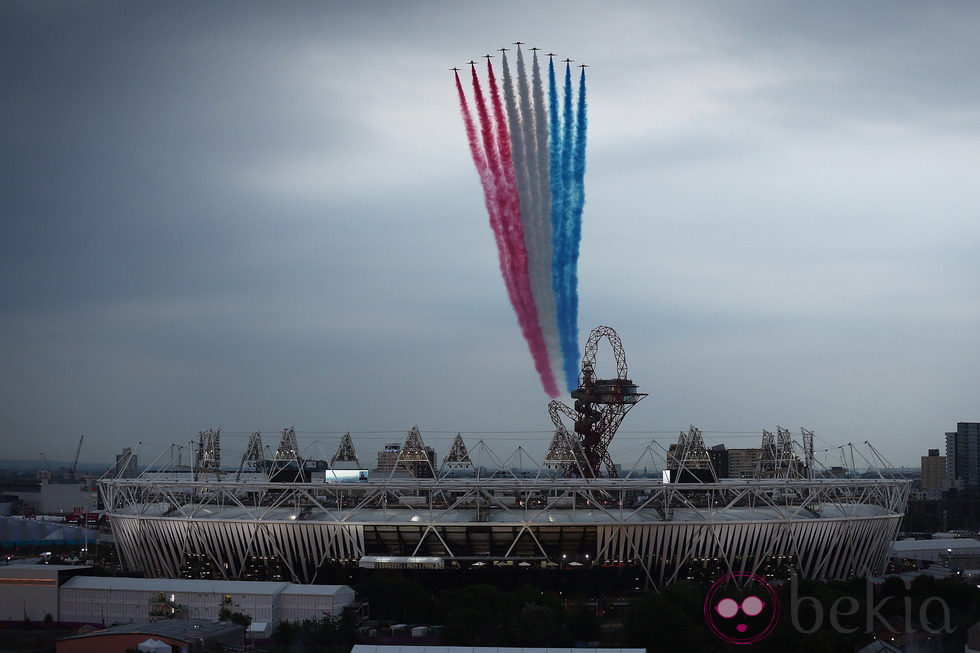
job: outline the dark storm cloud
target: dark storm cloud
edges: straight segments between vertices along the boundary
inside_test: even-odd
[[[478,181],[468,159],[449,68],[520,38],[591,64],[589,165],[581,272],[582,339],[593,324],[610,323],[621,331],[637,381],[653,393],[626,428],[655,430],[695,424],[736,430],[808,425],[834,441],[864,419],[909,462],[921,447],[910,436],[938,432],[965,416],[980,293],[973,179],[978,162],[976,8],[969,5],[721,3],[662,4],[381,2],[351,3],[27,3],[0,6],[1,216],[0,353],[4,370],[5,441],[26,442],[23,458],[85,434],[93,459],[105,459],[131,443],[184,441],[211,424],[234,431],[406,429],[417,422],[423,430],[548,428],[547,414],[501,282]]]

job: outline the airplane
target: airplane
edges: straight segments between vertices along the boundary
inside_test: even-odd
[[[547,53],[547,54],[550,58],[554,58],[552,57],[557,56],[552,52]]]
[[[450,69],[450,70],[458,72],[460,69],[458,67],[454,67]]]
[[[512,44],[519,46],[518,47],[523,44],[523,42],[517,41]]]
[[[468,62],[469,65],[474,66],[476,65],[476,62],[474,60],[470,60],[472,61]]]
[[[564,63],[568,64],[574,61],[569,58],[565,58],[567,59],[563,60]]]
[[[582,69],[589,67],[589,66],[585,64],[581,64],[577,67],[584,68]]]
[[[503,52],[510,51],[506,48],[501,48],[497,51]]]
[[[541,49],[537,47],[533,47],[529,49],[532,51],[537,51]]]
[[[482,56],[488,59],[488,61],[494,56],[490,54],[486,54]]]

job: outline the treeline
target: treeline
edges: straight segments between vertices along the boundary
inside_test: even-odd
[[[776,588],[780,610],[778,622],[771,634],[750,647],[753,651],[780,653],[793,650],[821,653],[857,650],[877,638],[919,646],[923,650],[962,651],[966,640],[966,631],[980,620],[980,590],[976,585],[953,579],[938,580],[930,576],[919,576],[907,586],[898,576],[891,576],[879,584],[870,584],[865,578],[828,582],[797,580],[795,590],[789,581]],[[622,645],[673,652],[744,651],[747,646],[726,643],[717,638],[707,626],[704,615],[704,602],[708,588],[690,582],[678,582],[633,602],[623,620]]]
[[[747,647],[722,641],[707,626],[703,607],[710,585],[683,581],[632,599],[625,609],[612,610],[613,617],[598,617],[593,606],[584,604],[585,595],[544,589],[530,584],[507,590],[487,583],[452,588],[426,587],[412,579],[386,573],[365,579],[356,586],[360,598],[370,602],[371,619],[393,623],[436,625],[441,645],[507,647],[570,647],[579,642],[601,641],[603,646],[638,647],[652,651],[743,652]],[[781,613],[773,632],[749,648],[759,652],[797,650],[832,653],[855,650],[878,638],[921,647],[927,650],[963,651],[967,630],[980,620],[980,591],[975,584],[920,575],[908,585],[894,575],[874,585],[860,577],[846,581],[821,582],[798,579],[775,587]],[[358,640],[357,627],[350,614],[342,618],[281,625],[274,636],[280,650],[345,652]]]
[[[370,579],[357,588],[361,597],[370,600],[371,618],[409,624],[441,624],[440,640],[443,645],[481,646],[570,647],[576,642],[600,640],[602,634],[600,622],[592,607],[574,606],[567,610],[562,595],[529,585],[508,591],[489,584],[474,585],[431,593],[421,585],[405,578],[389,576]]]
[[[281,621],[272,636],[278,651],[293,651],[307,653],[348,653],[357,641],[357,627],[354,617],[348,610],[339,619],[326,616],[318,620],[305,620],[300,623]]]

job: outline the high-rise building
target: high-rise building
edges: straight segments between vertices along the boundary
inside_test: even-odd
[[[970,490],[980,489],[980,422],[958,422],[956,432],[946,432],[946,477],[952,487]]]
[[[116,478],[135,478],[138,476],[137,461],[137,456],[129,447],[122,449],[122,453],[116,456],[115,475]]]
[[[939,449],[928,449],[928,456],[921,456],[921,487],[926,499],[939,499],[942,495],[942,491],[948,487],[946,481],[946,475],[947,457],[939,455]]]
[[[708,453],[717,477],[720,478],[729,478],[729,462],[728,451],[723,443],[709,447]]]

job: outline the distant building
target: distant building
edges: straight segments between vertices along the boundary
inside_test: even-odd
[[[937,499],[941,498],[943,490],[947,488],[946,475],[947,457],[939,455],[939,449],[930,449],[927,456],[921,456],[921,489],[925,499]]]
[[[741,449],[728,449],[728,472],[730,478],[750,478],[754,477],[757,464],[761,456],[761,448],[745,448]]]
[[[980,489],[980,422],[958,422],[956,432],[946,432],[946,477],[950,486],[968,490]]]
[[[131,448],[127,448],[122,449],[122,453],[116,456],[115,475],[116,478],[135,478],[138,476],[137,461],[137,455],[132,452]]]
[[[25,619],[41,622],[49,613],[55,621],[60,621],[59,604],[59,588],[75,576],[90,572],[92,568],[87,566],[56,565],[20,563],[0,566],[0,621],[21,621]]]
[[[389,443],[378,453],[377,462],[377,472],[386,474],[391,473],[397,463],[399,469],[406,471],[416,477],[431,477],[436,467],[436,454],[433,448],[429,446],[424,447],[426,460],[419,455],[406,453],[399,443]]]
[[[16,497],[22,506],[38,514],[57,515],[75,512],[76,510],[87,511],[92,509],[95,504],[95,494],[80,483],[51,483],[46,480],[41,481],[15,482],[0,484],[0,493],[7,497]]]
[[[728,451],[723,443],[710,447],[708,453],[714,470],[718,478],[729,478],[729,458]]]

